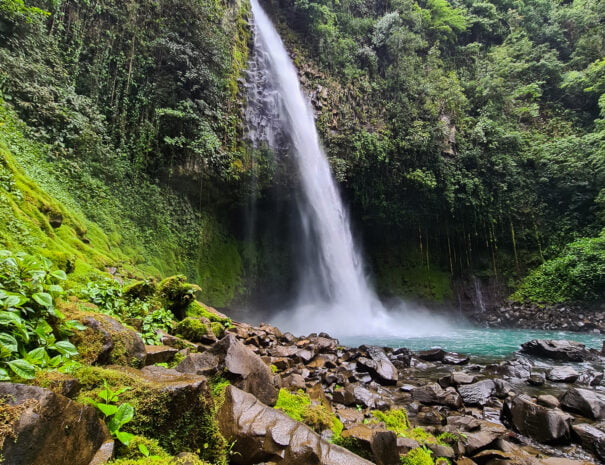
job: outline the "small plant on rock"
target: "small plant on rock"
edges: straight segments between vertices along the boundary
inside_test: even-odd
[[[106,381],[104,379],[104,389],[96,394],[103,402],[97,402],[91,399],[88,399],[90,403],[100,410],[104,417],[111,435],[125,445],[128,445],[135,435],[122,431],[121,428],[132,420],[134,416],[134,407],[128,403],[123,403],[117,405],[120,395],[131,388],[127,387],[122,388],[115,391],[111,390]]]

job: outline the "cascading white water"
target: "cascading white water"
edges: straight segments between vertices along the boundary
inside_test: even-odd
[[[296,70],[279,35],[257,0],[251,0],[254,20],[255,48],[250,70],[249,111],[264,113],[252,118],[254,126],[250,135],[253,140],[261,139],[276,151],[276,133],[279,129],[287,136],[300,176],[302,194],[298,204],[304,230],[304,239],[300,244],[306,260],[300,271],[298,301],[294,307],[280,312],[271,323],[300,334],[304,333],[324,331],[336,336],[383,335],[401,335],[411,332],[409,324],[398,324],[401,318],[394,319],[384,308],[365,277],[363,261],[355,245],[347,214],[336,186],[326,157],[321,147],[314,121],[313,111],[300,86]]]

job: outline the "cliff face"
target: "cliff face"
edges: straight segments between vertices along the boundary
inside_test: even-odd
[[[248,32],[245,19],[247,6],[235,1],[228,4],[198,1],[126,2],[116,1],[35,3],[35,7],[16,0],[3,3],[0,12],[0,89],[2,93],[0,139],[2,143],[7,195],[2,228],[3,247],[45,251],[84,268],[118,267],[133,273],[164,275],[183,271],[202,285],[206,299],[220,306],[231,301],[240,282],[241,260],[236,243],[226,225],[226,211],[236,202],[246,171],[246,157],[242,142],[238,80],[246,64]],[[56,240],[61,234],[80,244],[75,250]],[[47,224],[53,214],[62,215],[65,224],[57,223],[55,230]],[[22,201],[31,205],[26,211],[18,205]]]

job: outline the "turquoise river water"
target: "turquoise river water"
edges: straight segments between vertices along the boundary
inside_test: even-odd
[[[365,337],[341,338],[340,342],[345,345],[355,347],[363,344],[368,345],[376,345],[396,348],[405,347],[415,351],[433,348],[441,348],[447,351],[460,353],[483,358],[504,358],[509,357],[517,351],[522,343],[535,339],[563,339],[575,341],[585,344],[587,348],[601,349],[605,335],[592,333],[582,333],[558,331],[494,329],[478,328],[449,328],[446,334],[421,335],[417,336],[372,338]]]

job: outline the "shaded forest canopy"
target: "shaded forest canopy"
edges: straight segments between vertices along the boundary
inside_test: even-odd
[[[438,300],[452,298],[451,281],[475,276],[499,282],[518,299],[550,302],[603,299],[605,291],[605,35],[605,1],[343,0],[339,1],[273,0],[265,4],[286,39],[317,112],[317,122],[334,172],[348,200],[380,291]],[[244,245],[236,219],[253,191],[261,203],[291,188],[290,172],[265,151],[254,153],[246,146],[241,112],[246,100],[242,82],[250,46],[249,4],[202,0],[1,1],[0,8],[0,147],[5,155],[0,168],[0,186],[6,193],[2,208],[2,247],[61,251],[61,260],[88,264],[90,269],[117,266],[163,276],[181,271],[201,285],[206,301],[222,307],[265,286],[262,276],[270,268],[281,270],[290,255],[267,250],[267,241]],[[87,240],[84,252],[65,252],[62,245],[37,236],[36,227],[17,216],[19,202],[42,198],[31,189],[23,195],[26,176],[73,216],[75,241]],[[48,217],[49,199],[36,208]]]

